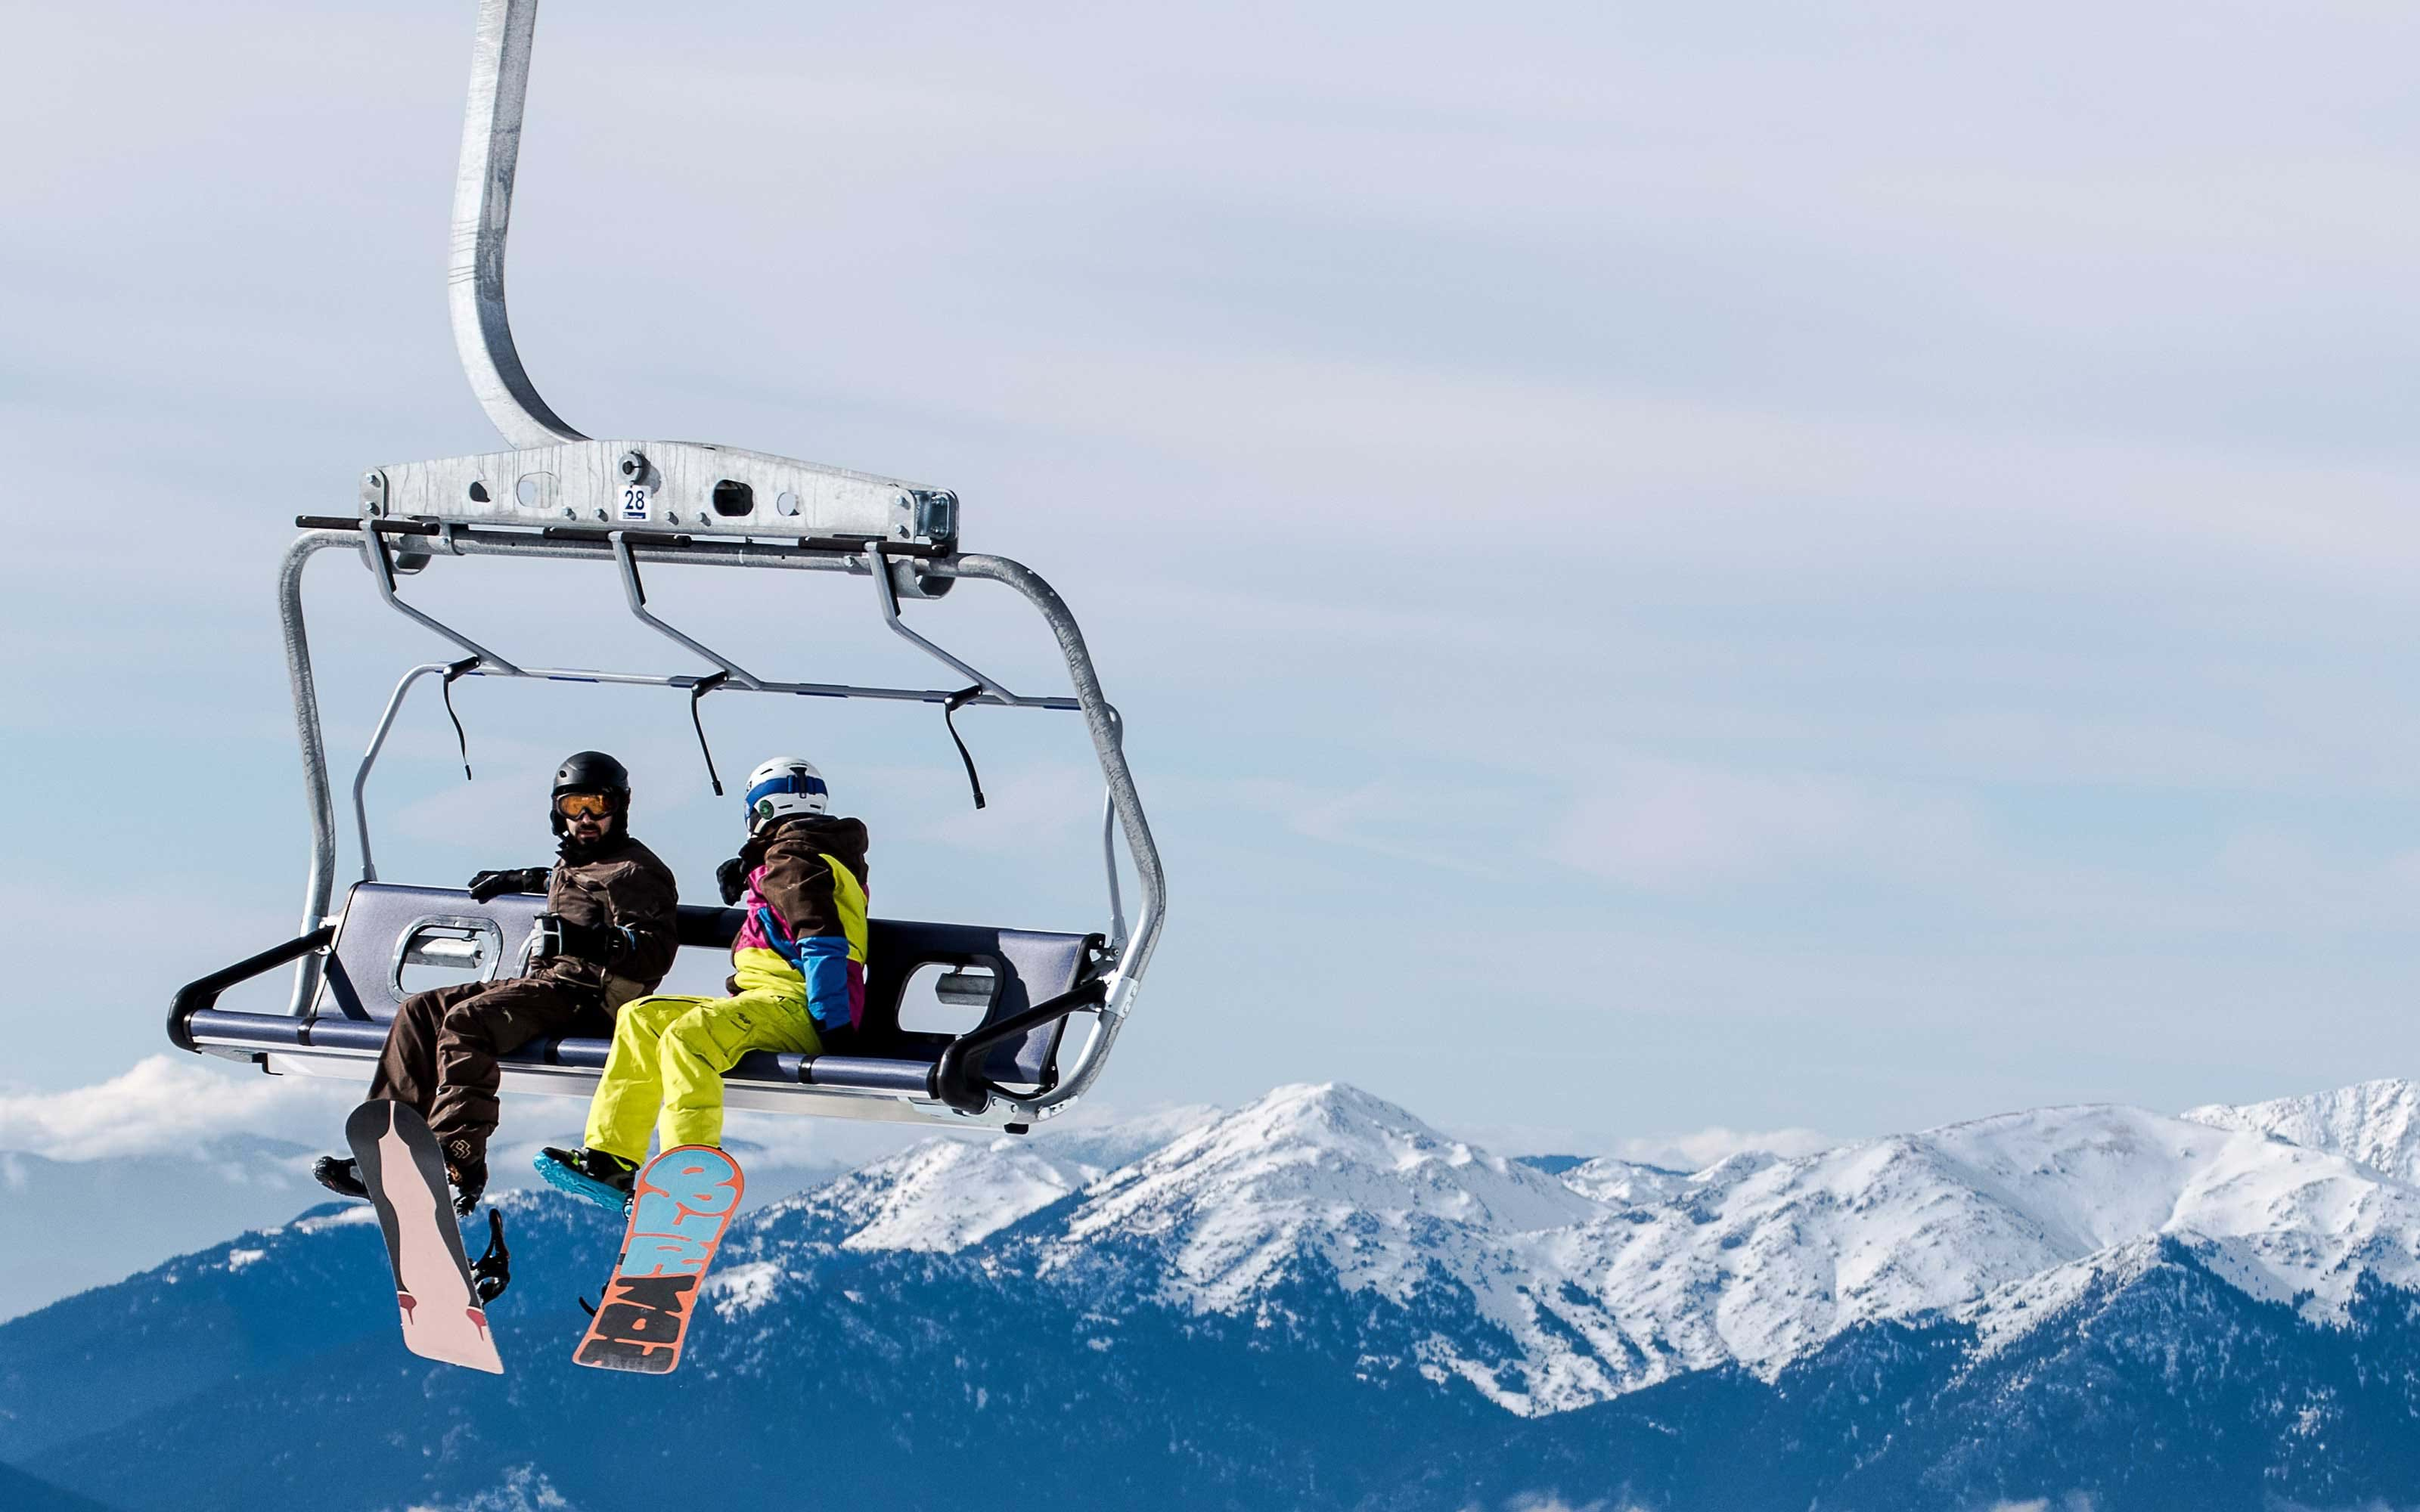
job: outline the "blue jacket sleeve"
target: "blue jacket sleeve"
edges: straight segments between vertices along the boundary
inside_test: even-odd
[[[810,1012],[821,1029],[854,1029],[862,1017],[862,967],[849,959],[847,939],[840,935],[816,935],[799,940],[799,968],[805,980]]]

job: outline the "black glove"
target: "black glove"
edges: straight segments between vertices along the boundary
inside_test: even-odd
[[[473,902],[484,903],[504,892],[529,893],[545,891],[548,885],[549,868],[520,869],[478,872],[466,886]]]
[[[635,949],[636,941],[628,927],[581,923],[551,915],[552,931],[559,953],[609,967]]]
[[[727,905],[736,905],[746,891],[749,869],[743,856],[735,856],[721,863],[716,872],[716,879],[722,902]]]
[[[829,1026],[819,1023],[815,1025],[817,1037],[822,1046],[821,1054],[835,1056],[853,1056],[859,1053],[857,1047],[860,1037],[858,1030],[846,1022]]]

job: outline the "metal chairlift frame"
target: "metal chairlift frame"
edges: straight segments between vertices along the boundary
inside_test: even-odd
[[[1022,1125],[1062,1112],[1095,1081],[1131,1008],[1163,925],[1166,899],[1162,867],[1123,750],[1123,721],[1104,695],[1079,627],[1059,594],[1032,570],[1008,558],[957,550],[958,500],[950,491],[760,454],[692,443],[592,440],[572,429],[537,393],[514,346],[504,285],[504,255],[536,0],[482,0],[454,210],[448,300],[457,347],[478,399],[512,451],[381,468],[364,475],[358,517],[302,517],[279,575],[279,607],[314,836],[301,937],[192,985],[178,1002],[295,960],[291,1014],[308,1016],[321,995],[336,867],[337,823],[301,592],[306,563],[333,548],[357,550],[385,604],[463,650],[463,660],[416,664],[396,683],[352,778],[351,801],[364,882],[377,881],[365,797],[369,778],[409,693],[429,675],[617,684],[705,692],[724,690],[1080,712],[1105,779],[1102,841],[1110,911],[1108,966],[1069,1012],[1094,1011],[1098,1024],[1054,1084],[1023,1095],[992,1086],[957,1103],[816,1089],[799,1112]],[[657,563],[865,575],[887,627],[969,681],[959,689],[781,681],[759,676],[651,612],[639,568]],[[666,674],[521,666],[401,598],[398,581],[445,555],[611,561],[619,572],[626,608],[640,622],[718,668],[710,674]],[[1075,696],[1021,696],[904,623],[902,599],[938,600],[965,579],[1002,583],[1035,608],[1057,640]],[[1122,832],[1140,889],[1131,927],[1125,918],[1116,841]],[[312,1071],[308,1049],[275,1052],[271,1058]]]

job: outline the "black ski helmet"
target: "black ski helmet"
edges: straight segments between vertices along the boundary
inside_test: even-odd
[[[568,756],[556,770],[549,806],[552,832],[559,837],[566,833],[566,824],[556,804],[566,793],[597,793],[607,796],[613,812],[627,830],[627,818],[630,795],[628,773],[621,763],[606,753],[585,749]]]

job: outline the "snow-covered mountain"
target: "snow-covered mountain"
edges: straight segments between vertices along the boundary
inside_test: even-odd
[[[2420,1085],[2401,1078],[2362,1083],[2334,1090],[2237,1106],[2215,1104],[2190,1109],[2180,1117],[2191,1121],[2259,1134],[2286,1142],[2345,1156],[2403,1182],[2420,1182]]]
[[[2272,1127],[2337,1128],[2336,1106],[2410,1107],[2408,1085],[2371,1087],[2180,1119],[2109,1104],[2043,1109],[1861,1142],[1794,1159],[1743,1153],[1690,1176],[1605,1160],[1552,1176],[1449,1138],[1400,1109],[1348,1086],[1286,1087],[1107,1174],[1011,1139],[984,1146],[938,1140],[797,1200],[797,1238],[853,1249],[955,1253],[1058,1203],[1063,1210],[1011,1244],[1036,1274],[1134,1302],[1256,1317],[1308,1269],[1405,1308],[1424,1292],[1449,1296],[1466,1317],[1443,1319],[1414,1353],[1433,1378],[1457,1377],[1496,1405],[1524,1415],[1568,1411],[1691,1372],[1736,1365],[1765,1380],[1856,1325],[1952,1316],[2001,1344],[2103,1276],[2135,1267],[2165,1239],[2188,1245],[2248,1297],[2296,1305],[2315,1324],[2341,1320],[2360,1278],[2420,1290],[2420,1190],[2345,1154],[2267,1136]],[[752,1271],[758,1303],[782,1297]]]
[[[1610,1156],[1603,1156],[1575,1164],[1560,1176],[1566,1185],[1597,1201],[1617,1208],[1662,1205],[1685,1187],[1692,1175],[1688,1171],[1624,1160]]]
[[[1690,1174],[1594,1160],[1559,1171],[1495,1157],[1350,1086],[1284,1087],[1245,1108],[1020,1140],[931,1140],[737,1221],[676,1394],[649,1396],[649,1422],[724,1443],[730,1508],[863,1500],[940,1505],[969,1475],[1058,1486],[1087,1504],[1468,1508],[1547,1496],[1634,1506],[1965,1506],[2088,1492],[2101,1507],[2420,1504],[2420,1195],[2398,1140],[2411,1087],[2381,1085],[2177,1119],[2114,1105],[2039,1109],[1786,1158],[1750,1153]],[[562,1364],[580,1321],[566,1299],[606,1262],[609,1227],[548,1195],[508,1196],[520,1280],[495,1314],[514,1375],[496,1384],[413,1363],[394,1346],[373,1229],[346,1209],[242,1239],[0,1327],[0,1455],[49,1483],[124,1507],[256,1504],[254,1436],[310,1472],[313,1505],[616,1505],[576,1424],[619,1418],[646,1388]],[[798,1458],[796,1435],[835,1405],[869,1452]],[[374,1378],[385,1429],[374,1445],[353,1427]],[[153,1473],[139,1458],[174,1448],[176,1473]]]
[[[2204,1244],[2232,1282],[2262,1301],[2302,1298],[2314,1321],[2341,1317],[2356,1276],[2366,1273],[2398,1287],[2420,1285],[2420,1194],[2338,1156],[2122,1107],[2050,1108],[1851,1145],[1799,1159],[1737,1157],[1696,1175],[1659,1202],[1650,1199],[1538,1245],[1541,1257],[1589,1296],[1642,1357],[1637,1370],[1606,1381],[1616,1391],[1683,1370],[1736,1362],[1765,1377],[1853,1325],[1956,1311],[1993,1334],[2020,1326],[2014,1313],[2040,1316],[2040,1290],[2006,1289],[2055,1272],[2078,1288],[2103,1264],[2163,1236]]]

